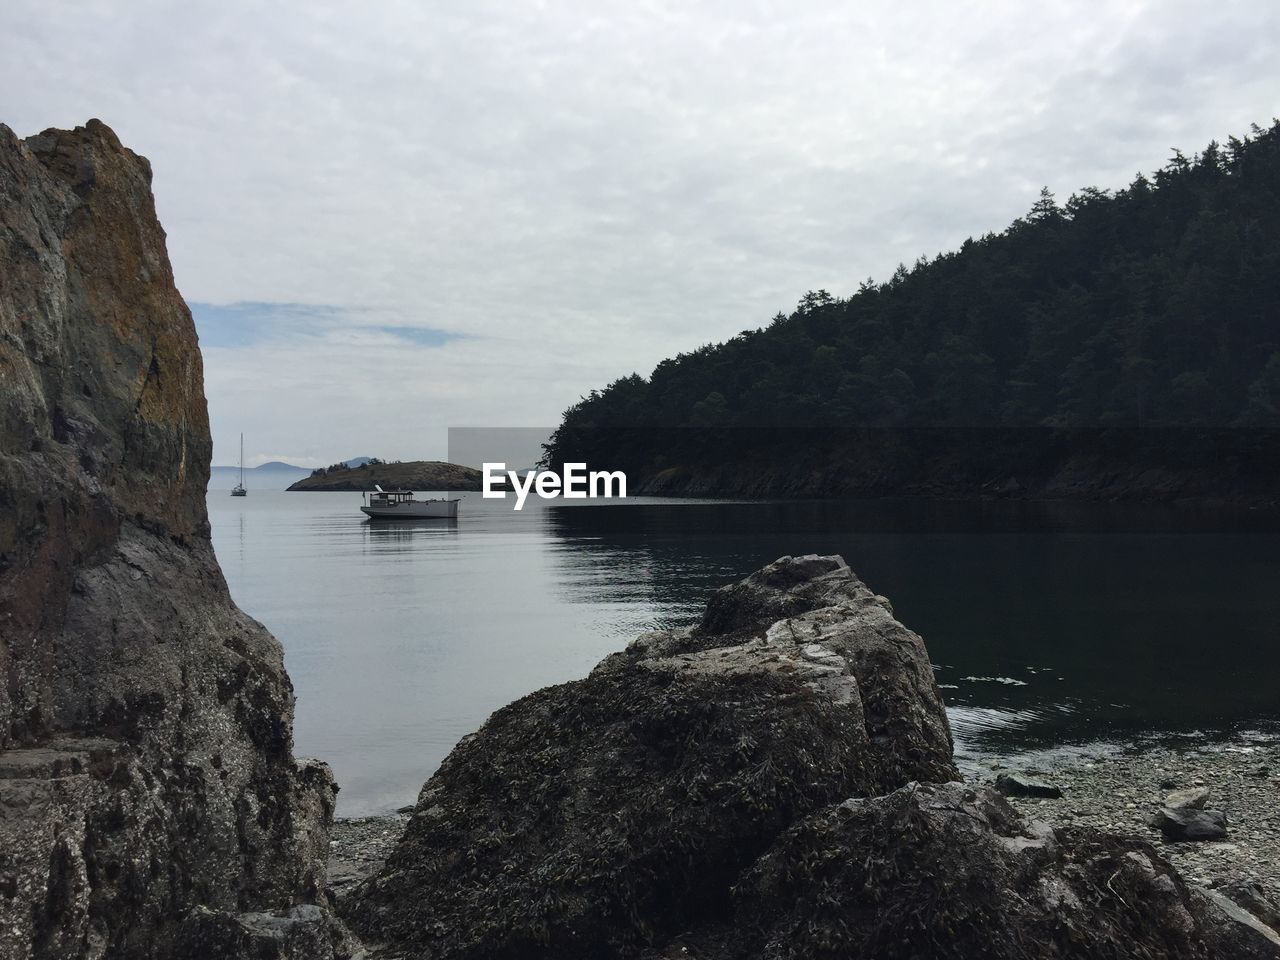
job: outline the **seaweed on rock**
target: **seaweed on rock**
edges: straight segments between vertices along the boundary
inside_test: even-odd
[[[873,794],[923,775],[955,777],[945,717],[923,646],[837,558],[785,558],[748,590],[753,610],[780,605],[861,627],[859,638],[822,620],[794,621],[795,631],[770,630],[769,618],[756,619],[754,631],[736,617],[733,636],[702,633],[699,643],[685,645],[688,635],[646,636],[631,650],[608,659],[583,680],[541,690],[496,712],[479,732],[461,742],[423,789],[404,838],[382,872],[359,890],[347,913],[366,935],[443,956],[494,957],[626,955],[731,911],[731,885],[786,828],[804,815],[847,797]],[[919,690],[912,736],[888,743],[866,711],[875,687]],[[859,648],[893,650],[893,658],[875,658],[882,675],[857,674]],[[781,588],[773,584],[793,565],[807,571]],[[807,594],[788,603],[781,595],[799,589]]]
[[[1049,957],[1089,957],[1095,960],[1219,956],[1207,941],[1188,887],[1148,843],[1089,831],[1054,830],[1024,820],[994,791],[955,783],[939,785],[912,784],[883,797],[845,801],[813,815],[793,827],[746,873],[736,889],[738,943],[731,955],[786,960],[851,957],[1021,960]]]

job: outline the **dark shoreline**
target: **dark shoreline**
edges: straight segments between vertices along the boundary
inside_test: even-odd
[[[833,423],[825,426],[643,427],[606,426],[569,428],[549,453],[551,465],[570,461],[626,471],[630,492],[647,495],[770,497],[909,497],[1074,500],[1133,503],[1196,503],[1276,506],[1280,501],[1273,481],[1280,471],[1280,429],[1210,425],[1174,427],[919,426],[876,427]]]
[[[891,491],[832,490],[828,491],[797,490],[786,486],[746,491],[707,484],[692,484],[685,486],[656,482],[651,479],[642,481],[636,488],[628,488],[629,497],[741,502],[840,502],[844,501],[920,503],[1106,507],[1192,511],[1196,510],[1272,514],[1280,521],[1280,498],[1271,492],[1179,497],[1145,496],[1134,493],[1120,494],[1017,492],[998,491],[985,487],[959,489],[952,491],[922,491],[909,488]]]

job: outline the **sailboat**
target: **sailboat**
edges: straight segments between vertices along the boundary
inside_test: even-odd
[[[239,482],[231,489],[231,496],[236,497],[243,497],[247,495],[247,491],[243,483],[244,476],[243,457],[243,433],[240,436],[240,461],[239,465],[240,469]]]

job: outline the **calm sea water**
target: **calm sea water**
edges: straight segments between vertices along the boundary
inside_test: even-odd
[[[216,489],[208,495],[214,545],[235,600],[279,637],[297,693],[296,752],[329,760],[341,785],[340,814],[380,813],[413,801],[421,785],[460,737],[476,729],[492,710],[541,686],[576,678],[643,630],[691,622],[711,590],[785,554],[840,552],[871,588],[891,598],[899,618],[926,638],[962,754],[973,756],[1155,731],[1223,730],[1280,716],[1280,524],[1271,516],[1086,505],[835,501],[741,503],[634,499],[624,503],[553,505],[531,499],[519,514],[506,503],[467,496],[458,522],[370,523],[358,512],[360,494],[253,491],[242,500]]]

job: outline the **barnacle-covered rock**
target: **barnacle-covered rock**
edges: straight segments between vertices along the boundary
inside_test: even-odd
[[[647,635],[581,680],[541,690],[496,712],[478,732],[463,740],[424,787],[404,838],[380,874],[361,886],[347,906],[348,915],[367,937],[441,957],[573,957],[626,955],[727,911],[735,880],[787,827],[805,814],[848,797],[878,794],[912,780],[954,778],[949,729],[923,645],[837,557],[784,558],[713,602],[719,615],[694,632]],[[771,621],[776,610],[795,615]]]
[[[714,937],[711,951],[689,944],[691,956],[804,960],[819,957],[875,958],[879,960],[1076,958],[1094,960],[1133,958],[1216,958],[1275,957],[1264,935],[1223,915],[1219,908],[1185,883],[1149,843],[1087,830],[1057,829],[1025,820],[993,789],[951,784],[911,784],[883,797],[849,800],[807,817],[786,833],[743,877],[735,889],[735,921]]]

